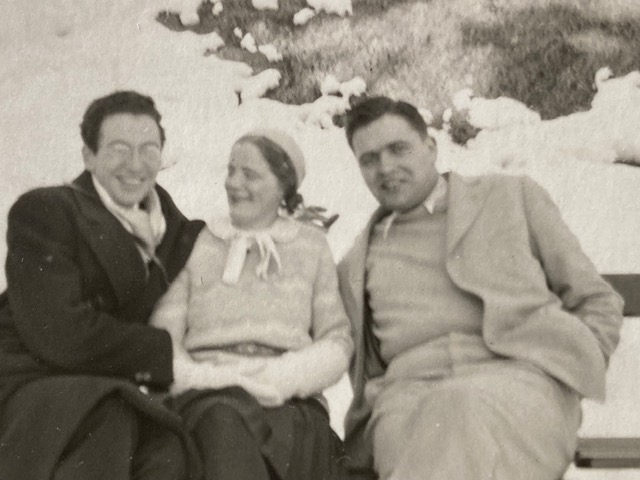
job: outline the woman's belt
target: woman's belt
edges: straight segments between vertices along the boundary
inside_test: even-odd
[[[253,342],[243,342],[234,344],[218,346],[201,347],[190,349],[190,353],[207,352],[222,352],[251,357],[258,356],[279,356],[286,352],[286,349],[271,346]]]

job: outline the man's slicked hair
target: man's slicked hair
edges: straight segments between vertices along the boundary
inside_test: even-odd
[[[101,126],[106,117],[113,115],[127,113],[135,115],[147,115],[154,119],[159,128],[160,134],[161,145],[164,146],[165,140],[165,133],[161,123],[161,116],[152,98],[133,91],[117,91],[113,93],[95,100],[90,104],[84,115],[80,126],[81,134],[84,143],[93,153],[97,153]]]
[[[353,148],[352,142],[354,134],[358,129],[366,126],[386,115],[395,115],[400,116],[405,119],[414,130],[424,139],[427,135],[427,126],[422,116],[419,112],[416,107],[406,102],[393,100],[390,98],[382,96],[367,98],[353,106],[346,114],[346,123],[345,130],[348,143],[351,148]]]

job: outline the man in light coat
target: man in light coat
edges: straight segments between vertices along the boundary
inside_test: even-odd
[[[341,290],[355,337],[356,353],[350,372],[355,395],[346,419],[346,442],[352,473],[365,472],[372,466],[381,480],[508,479],[554,480],[560,477],[572,459],[581,418],[580,398],[604,399],[606,367],[619,339],[622,316],[622,300],[596,271],[545,191],[527,177],[492,176],[465,178],[452,173],[440,175],[434,166],[438,149],[418,111],[411,105],[381,97],[366,99],[348,113],[346,133],[364,179],[380,206],[339,267]]]

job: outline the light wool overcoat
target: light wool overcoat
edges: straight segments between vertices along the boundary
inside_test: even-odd
[[[483,336],[488,348],[497,355],[529,362],[575,390],[582,396],[603,400],[605,391],[605,373],[609,358],[617,345],[622,321],[622,299],[598,273],[562,219],[559,211],[545,190],[528,178],[500,176],[464,177],[450,173],[447,219],[446,269],[455,286],[480,298],[483,305]],[[347,448],[352,466],[371,466],[372,456],[363,434],[371,411],[363,396],[366,381],[384,373],[385,366],[379,354],[371,328],[372,318],[367,304],[365,264],[372,227],[387,213],[379,209],[339,266],[340,287],[346,309],[352,323],[356,352],[350,368],[354,398],[345,422]]]

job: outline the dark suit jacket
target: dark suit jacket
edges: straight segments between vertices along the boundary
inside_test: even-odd
[[[452,173],[449,178],[446,267],[451,279],[459,288],[478,297],[483,302],[483,337],[489,349],[499,356],[528,361],[585,396],[600,399],[604,398],[606,365],[619,340],[623,301],[599,275],[562,219],[557,208],[545,191],[533,181],[525,177],[488,176],[466,178]],[[378,210],[338,268],[341,292],[353,328],[356,351],[350,370],[355,397],[346,418],[346,446],[354,464],[365,466],[371,462],[371,453],[363,438],[363,431],[370,414],[370,406],[365,403],[363,392],[367,379],[383,374],[385,367],[377,352],[376,341],[371,329],[372,317],[366,299],[365,265],[371,228],[385,213]]]
[[[137,384],[144,384],[153,389],[166,389],[173,380],[171,339],[168,333],[146,324],[154,305],[184,265],[203,223],[187,221],[163,189],[156,187],[167,224],[166,233],[156,252],[164,268],[151,263],[148,273],[131,235],[99,200],[87,171],[69,185],[32,190],[20,197],[10,210],[8,226],[7,289],[0,297],[0,478],[46,478],[69,437],[89,410],[104,396],[115,390],[126,391],[138,408],[162,416],[168,413],[139,392]],[[19,435],[25,429],[32,429],[33,436]],[[14,399],[19,396],[21,400],[17,410]],[[29,395],[26,399],[19,393],[27,391]]]

